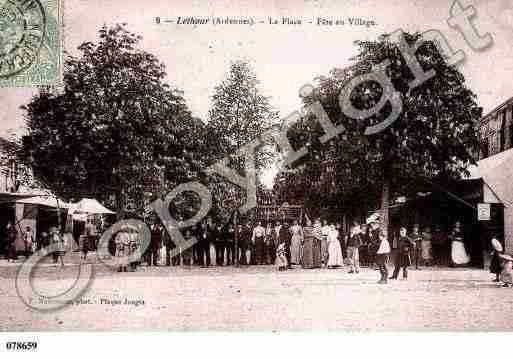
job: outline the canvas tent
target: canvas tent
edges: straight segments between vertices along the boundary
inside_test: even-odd
[[[70,204],[54,196],[47,195],[49,196],[37,196],[25,198],[20,199],[15,202],[17,203],[31,205],[36,205],[41,206],[58,209],[65,209],[69,208]]]
[[[68,203],[51,194],[44,194],[28,197],[22,196],[13,200],[15,216],[15,221],[18,232],[18,238],[16,244],[17,250],[24,250],[24,244],[22,238],[26,228],[30,227],[34,236],[38,236],[39,231],[46,230],[51,226],[61,223],[62,217],[69,206]]]
[[[76,203],[71,205],[69,209],[70,213],[77,214],[85,214],[83,213],[92,214],[114,214],[116,213],[108,209],[101,204],[95,199],[84,198],[80,201]]]

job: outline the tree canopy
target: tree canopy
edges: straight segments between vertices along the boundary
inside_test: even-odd
[[[270,164],[275,152],[270,141],[261,136],[277,122],[278,115],[271,105],[269,98],[261,94],[259,87],[259,82],[253,70],[247,61],[239,60],[231,63],[227,77],[215,88],[206,132],[206,141],[213,155],[212,160],[218,160],[228,156],[230,166],[244,176],[244,158],[236,152],[243,146],[258,138],[262,139],[262,145],[256,147],[255,161],[256,169],[261,170]],[[228,209],[235,209],[241,205],[244,192],[220,178],[212,178],[211,187],[216,205],[220,208],[224,207],[224,212]],[[228,212],[221,215],[227,217]]]
[[[380,199],[376,194],[381,192],[381,208],[386,207],[392,193],[410,194],[428,181],[456,179],[467,173],[467,167],[475,161],[472,155],[477,147],[477,136],[473,127],[483,112],[476,102],[476,96],[467,86],[463,75],[453,66],[448,65],[432,41],[426,41],[416,50],[416,57],[424,71],[434,70],[434,76],[415,87],[408,86],[414,76],[396,41],[392,41],[390,35],[384,35],[373,41],[357,41],[358,55],[352,59],[352,64],[345,68],[334,68],[327,76],[318,76],[316,89],[313,94],[305,99],[305,105],[319,100],[332,122],[345,125],[345,132],[324,145],[317,140],[323,134],[313,115],[304,116],[292,129],[289,134],[295,149],[308,144],[309,154],[293,165],[294,170],[285,171],[281,176],[294,178],[291,183],[283,181],[290,191],[291,184],[298,188],[297,193],[305,193],[306,197],[318,198],[320,202],[328,196],[336,196],[338,204],[363,200],[357,193],[373,196],[377,205]],[[387,60],[386,73],[402,103],[402,109],[396,121],[383,131],[370,135],[364,134],[367,127],[383,122],[392,111],[390,103],[384,106],[382,110],[368,118],[351,118],[342,111],[340,104],[340,96],[343,90],[354,78],[371,72],[375,66]],[[371,109],[378,104],[386,89],[375,81],[366,81],[355,87],[349,97],[352,104],[358,111]],[[405,34],[403,39],[411,46],[421,39],[421,33]]]
[[[67,199],[87,195],[106,199],[114,195],[117,202],[115,207],[122,210],[129,203],[141,203],[145,192],[157,192],[197,177],[202,167],[200,152],[205,145],[201,134],[204,129],[202,122],[192,116],[180,91],[172,88],[164,82],[166,75],[164,65],[153,55],[138,48],[141,37],[126,30],[125,24],[111,27],[103,26],[99,31],[98,43],[85,42],[78,47],[80,55],[66,58],[63,89],[43,89],[25,106],[28,131],[28,135],[23,139],[24,161],[31,165],[35,176],[50,186],[55,193]]]

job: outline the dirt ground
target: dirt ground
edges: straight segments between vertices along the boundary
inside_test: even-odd
[[[298,267],[284,272],[277,272],[273,266],[191,268],[173,267],[141,267],[135,273],[119,273],[99,263],[93,264],[95,273],[91,286],[82,298],[82,303],[51,312],[43,312],[28,308],[18,297],[14,280],[19,264],[9,264],[2,260],[0,264],[0,329],[8,331],[115,331],[132,330],[186,331],[207,330],[239,331],[338,330],[365,331],[412,330],[418,331],[449,330],[510,330],[513,326],[513,288],[500,288],[491,281],[491,275],[485,270],[425,268],[419,271],[411,270],[408,280],[391,281],[386,285],[377,285],[378,271],[364,268],[360,274],[347,274],[347,268],[303,270]],[[34,284],[41,293],[47,294],[64,289],[72,283],[78,271],[76,263],[62,269],[47,262],[42,264],[34,273]]]

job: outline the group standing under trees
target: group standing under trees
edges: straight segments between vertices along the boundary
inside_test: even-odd
[[[216,87],[207,124],[192,116],[180,91],[172,88],[165,83],[165,67],[155,56],[138,48],[141,37],[128,31],[123,24],[99,29],[99,42],[85,42],[78,47],[79,55],[67,57],[63,89],[44,88],[25,106],[28,134],[24,136],[20,156],[21,162],[31,167],[35,178],[56,195],[67,200],[76,200],[82,197],[95,197],[115,208],[119,217],[145,216],[144,208],[150,201],[163,196],[178,185],[192,180],[206,182],[214,194],[213,214],[226,220],[243,199],[242,190],[217,176],[205,174],[205,168],[224,157],[229,157],[231,166],[244,176],[244,158],[235,154],[238,147],[263,134],[278,118],[267,97],[260,94],[259,83],[248,62],[236,61],[232,63],[227,78]],[[173,200],[170,210],[176,219],[179,215],[187,217],[195,213],[199,200],[183,193]],[[273,154],[270,145],[266,143],[257,150],[256,170],[260,171],[269,163]]]
[[[403,44],[392,40],[390,36],[384,34],[376,41],[357,41],[359,51],[347,68],[332,70],[328,76],[318,76],[317,87],[311,96],[304,98],[306,104],[319,101],[334,125],[344,124],[345,132],[325,144],[318,141],[322,131],[314,115],[310,114],[300,119],[289,132],[294,148],[308,144],[309,153],[282,173],[283,182],[275,185],[275,190],[286,200],[293,203],[299,199],[286,197],[304,193],[306,201],[319,208],[330,204],[330,197],[343,206],[345,211],[351,213],[355,206],[362,207],[369,205],[364,201],[372,198],[381,210],[384,230],[388,229],[388,207],[390,200],[395,194],[406,195],[415,193],[419,186],[434,182],[445,183],[465,175],[468,166],[475,161],[472,154],[477,145],[477,135],[473,125],[481,117],[482,109],[477,105],[475,94],[466,86],[464,77],[454,66],[448,65],[432,41],[424,41],[415,52],[415,56],[423,71],[434,71],[433,76],[419,84],[414,83],[415,75],[403,53],[405,44],[413,48],[416,42],[423,41],[420,33],[404,33]],[[340,96],[345,87],[354,79],[374,71],[376,65],[388,61],[384,70],[402,104],[402,110],[395,121],[382,131],[370,135],[365,133],[366,128],[383,122],[391,114],[392,105],[387,103],[369,118],[350,118],[340,107]],[[373,109],[388,90],[373,81],[366,81],[355,87],[349,96],[352,106],[359,111]]]

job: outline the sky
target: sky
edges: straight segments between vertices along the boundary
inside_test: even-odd
[[[206,121],[214,89],[226,76],[231,61],[242,59],[250,61],[260,82],[260,90],[271,99],[271,103],[283,118],[300,106],[298,92],[300,87],[313,81],[316,76],[326,74],[333,68],[346,66],[356,50],[354,40],[376,39],[378,35],[400,29],[407,31],[422,31],[437,29],[443,33],[454,50],[464,50],[467,60],[459,66],[470,87],[477,95],[477,101],[486,113],[513,95],[513,0],[459,0],[463,6],[473,5],[478,13],[473,22],[481,34],[490,33],[494,44],[485,51],[475,52],[466,43],[462,35],[447,25],[452,0],[316,0],[222,0],[218,1],[120,0],[64,0],[64,30],[66,51],[76,55],[78,45],[85,41],[96,42],[98,29],[104,24],[127,23],[128,29],[143,36],[140,47],[156,55],[167,66],[167,83],[184,91],[184,96],[193,114]],[[0,136],[20,135],[24,133],[23,112],[18,108],[29,101],[35,90],[30,88],[0,88]],[[178,17],[250,17],[268,22],[268,16],[281,21],[281,17],[298,18],[315,23],[298,25],[271,25],[266,23],[251,25],[180,25],[175,22]],[[346,20],[345,26],[316,26],[317,17]],[[351,26],[347,24],[349,16],[375,21],[375,26]],[[161,18],[160,25],[155,22],[156,16]],[[175,23],[163,23],[167,18]]]

